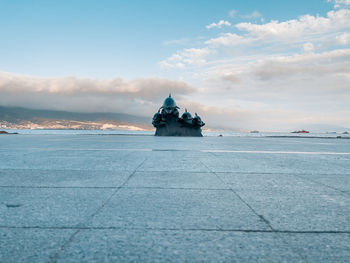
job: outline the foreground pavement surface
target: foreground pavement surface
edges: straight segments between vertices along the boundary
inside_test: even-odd
[[[143,136],[81,135],[0,135],[0,262],[168,262],[349,262],[350,254],[350,140],[336,139],[226,137],[182,138]]]

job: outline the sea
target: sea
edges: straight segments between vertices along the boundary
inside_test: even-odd
[[[5,129],[1,129],[10,133],[39,135],[75,135],[73,134],[80,135],[125,135],[148,136],[153,136],[155,131],[142,131],[120,130],[86,130],[64,129]],[[290,137],[313,138],[339,138],[350,139],[350,134],[338,133],[333,132],[331,133],[312,132],[308,133],[301,133],[279,132],[264,132],[252,133],[248,132],[226,131],[219,132],[207,131],[203,131],[203,136],[215,136],[246,137]]]

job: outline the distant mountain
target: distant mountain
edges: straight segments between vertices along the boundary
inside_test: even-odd
[[[143,129],[147,129],[151,128],[151,118],[141,116],[137,116],[121,113],[81,113],[64,111],[46,110],[31,109],[18,107],[10,107],[0,106],[0,122],[3,127],[16,128],[34,128],[38,127],[43,128],[57,128],[92,129],[116,128],[119,124],[120,127],[131,127]]]
[[[72,120],[79,121],[88,121],[111,120],[125,122],[144,124],[150,123],[150,118],[120,113],[82,113],[62,111],[46,110],[41,110],[24,108],[18,107],[8,107],[0,106],[0,120],[4,121],[13,122],[24,120],[32,120],[37,118],[50,119]]]

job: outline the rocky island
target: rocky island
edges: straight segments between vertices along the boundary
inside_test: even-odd
[[[193,118],[186,108],[180,119],[178,110],[179,108],[169,93],[169,97],[165,99],[163,105],[154,116],[152,122],[153,125],[156,129],[155,136],[186,136],[201,137],[202,133],[201,126],[202,128],[205,124],[201,119],[196,112]]]

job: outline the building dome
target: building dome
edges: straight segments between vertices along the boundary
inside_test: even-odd
[[[176,104],[174,100],[171,96],[170,94],[169,97],[165,99],[163,104],[163,108],[175,108],[176,106]]]
[[[191,120],[192,118],[191,114],[188,112],[187,111],[186,109],[182,116],[182,119],[187,120]]]
[[[152,123],[156,129],[155,136],[187,136],[202,137],[202,132],[201,128],[205,125],[197,114],[194,115],[193,118],[186,108],[180,119],[180,115],[178,109],[180,109],[176,104],[174,99],[171,97],[170,93],[169,96],[164,100],[163,104],[159,109],[157,113],[153,116]]]

